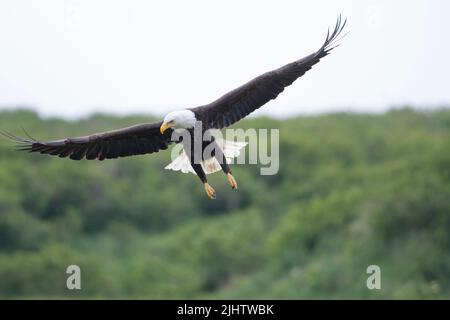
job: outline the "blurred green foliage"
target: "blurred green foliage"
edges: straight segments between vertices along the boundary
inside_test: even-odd
[[[402,108],[382,115],[350,114],[334,114],[277,120],[266,118],[247,119],[237,126],[245,128],[280,128],[280,172],[274,176],[260,176],[258,165],[234,165],[233,170],[240,187],[238,193],[231,190],[222,174],[211,175],[210,181],[219,193],[216,201],[207,200],[198,177],[162,170],[170,160],[170,152],[102,162],[84,161],[77,162],[40,155],[15,152],[8,141],[0,142],[0,298],[7,298],[370,298],[450,298],[450,110],[420,112]],[[77,121],[42,119],[30,110],[0,111],[0,127],[19,134],[22,126],[39,140],[79,135],[155,120],[143,116],[123,117],[96,115]],[[82,291],[66,289],[66,266],[78,264],[82,271]],[[368,290],[366,268],[373,264],[380,265],[382,273],[382,290]]]

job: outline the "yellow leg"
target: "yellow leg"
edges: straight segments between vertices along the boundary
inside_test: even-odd
[[[209,185],[210,184],[206,182],[205,184],[204,182],[204,188],[207,195],[210,199],[215,199],[216,197],[216,193],[214,189]]]
[[[236,180],[234,178],[231,173],[228,173],[227,176],[228,181],[232,188],[233,189],[237,190],[238,187],[237,184]]]

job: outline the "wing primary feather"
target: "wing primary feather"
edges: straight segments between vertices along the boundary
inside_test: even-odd
[[[29,141],[37,142],[36,139],[35,139],[29,135],[27,131],[26,131],[24,127],[21,127],[22,130],[26,136],[27,137],[31,140]]]
[[[32,143],[32,141],[30,141],[21,137],[15,135],[9,132],[10,131],[2,130],[0,128],[0,134],[7,138],[16,142],[23,143]]]
[[[325,40],[322,44],[319,49],[307,56],[261,75],[222,96],[218,99],[206,105],[191,109],[202,122],[209,128],[221,129],[234,123],[245,117],[271,100],[276,98],[288,86],[308,71],[332,50],[339,46],[341,41],[348,33],[341,35],[347,23],[347,19],[343,19],[339,13],[333,29],[328,28]]]
[[[85,136],[68,138],[58,140],[44,141],[35,140],[23,127],[24,137],[17,136],[5,130],[0,129],[0,136],[1,136],[16,143],[16,150],[21,151],[37,152],[43,154],[48,154],[61,157],[65,157],[70,156],[70,159],[76,160],[80,160],[85,157],[90,160],[97,159],[101,160],[156,152],[162,149],[167,149],[169,144],[173,143],[170,138],[172,130],[168,130],[162,136],[159,129],[162,122],[138,124],[129,127],[112,130]]]
[[[93,160],[97,158],[100,145],[97,143],[95,144],[89,148],[88,149],[86,153],[86,159],[89,160]]]
[[[69,145],[67,146],[62,150],[61,151],[58,156],[61,158],[64,158],[68,156],[72,153],[73,149],[73,148],[74,147]]]

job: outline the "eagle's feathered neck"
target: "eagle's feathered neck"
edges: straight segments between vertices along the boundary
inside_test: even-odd
[[[194,127],[197,121],[195,114],[190,110],[177,110],[179,111],[175,111],[171,112],[164,117],[163,123],[165,123],[170,124],[173,129],[189,129]]]

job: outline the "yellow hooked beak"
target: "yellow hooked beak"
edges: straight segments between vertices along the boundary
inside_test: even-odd
[[[172,126],[172,124],[164,122],[161,126],[160,129],[161,134],[163,134],[166,130]]]

